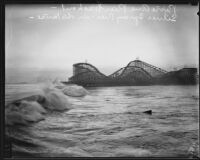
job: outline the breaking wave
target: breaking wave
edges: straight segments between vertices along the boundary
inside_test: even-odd
[[[79,96],[84,96],[89,93],[88,92],[87,90],[80,86],[75,85],[69,86],[57,82],[55,83],[49,83],[42,86],[40,91],[39,94],[26,97],[21,99],[15,100],[5,106],[5,119],[6,125],[12,125],[17,124],[26,125],[33,122],[37,122],[45,119],[45,115],[53,111],[64,111],[72,109],[72,104],[68,101],[69,96],[75,97]]]

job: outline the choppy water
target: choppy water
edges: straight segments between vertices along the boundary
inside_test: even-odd
[[[198,156],[199,110],[199,97],[198,86],[130,86],[126,87],[110,87],[88,88],[89,94],[84,97],[67,97],[69,101],[72,105],[72,109],[61,112],[52,112],[46,115],[45,120],[25,126],[18,125],[7,127],[7,131],[12,138],[12,156],[16,157],[31,156],[35,157],[39,156],[46,157],[116,157],[124,156],[137,157],[183,157]],[[17,85],[6,85],[6,102],[9,102],[20,97],[28,96],[40,90],[40,86],[31,84],[19,84]],[[147,110],[152,110],[152,115],[142,113]]]

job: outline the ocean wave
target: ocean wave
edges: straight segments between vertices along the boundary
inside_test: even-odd
[[[74,85],[64,85],[64,84],[57,81],[56,81],[53,83],[56,88],[61,89],[64,94],[68,96],[77,97],[82,97],[88,94],[89,93],[86,89],[81,86],[76,85],[72,84]]]
[[[36,122],[44,119],[44,115],[42,114],[46,113],[46,110],[38,103],[33,101],[27,102],[29,101],[22,100],[19,105],[11,104],[6,107],[5,112],[5,121],[7,125],[19,124],[23,124],[26,125],[30,122]]]
[[[88,91],[81,86],[69,86],[62,89],[62,90],[65,95],[76,97],[80,97],[84,96],[88,94]]]
[[[122,157],[147,157],[152,155],[152,153],[148,150],[140,148],[124,147],[120,147],[115,150],[115,155],[113,156]]]
[[[5,119],[6,125],[15,125],[13,124],[27,125],[33,122],[38,122],[45,119],[45,114],[49,113],[51,111],[63,111],[72,109],[72,104],[68,101],[68,96],[84,96],[89,92],[82,87],[74,85],[75,86],[65,86],[67,85],[49,83],[42,86],[40,94],[36,95],[29,96],[18,100],[13,101],[5,106]],[[59,88],[58,86],[62,86],[62,89],[61,87]]]

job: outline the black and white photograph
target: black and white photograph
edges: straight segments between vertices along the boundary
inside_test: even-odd
[[[102,4],[5,4],[5,11],[5,125],[4,158],[73,157],[152,157],[200,158],[199,147],[199,28],[198,5],[184,4]]]

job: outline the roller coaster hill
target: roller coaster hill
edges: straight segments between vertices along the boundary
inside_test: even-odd
[[[65,83],[70,83],[80,85],[87,87],[92,86],[117,86],[150,85],[168,85],[175,84],[186,85],[191,84],[193,85],[198,83],[197,80],[197,68],[184,68],[177,71],[174,71],[168,72],[162,69],[149,64],[144,62],[140,60],[135,60],[128,63],[129,64],[125,67],[121,68],[112,74],[108,76],[107,76],[100,72],[97,68],[92,65],[88,63],[77,63],[73,65],[73,76],[69,78],[69,81]]]

